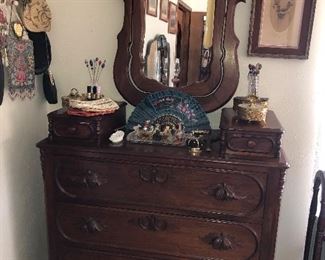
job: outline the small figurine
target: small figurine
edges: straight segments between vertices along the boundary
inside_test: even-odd
[[[117,131],[111,135],[109,139],[112,143],[116,144],[122,142],[125,134],[123,131],[119,130]]]
[[[159,141],[157,142],[161,141],[162,138],[161,127],[159,123],[157,123],[156,125],[155,123],[153,138],[154,141]]]

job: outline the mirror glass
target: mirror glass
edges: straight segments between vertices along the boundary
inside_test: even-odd
[[[194,83],[204,81],[208,79],[210,75],[210,63],[212,55],[212,51],[214,24],[215,0],[160,0],[155,8],[156,1],[148,1],[145,14],[145,29],[144,34],[143,57],[144,61],[143,72],[146,78],[155,80],[166,86],[175,87],[182,87],[191,85]],[[156,12],[152,12],[156,8]]]

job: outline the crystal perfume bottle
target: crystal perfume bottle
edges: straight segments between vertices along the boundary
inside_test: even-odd
[[[248,96],[252,96],[256,97],[258,96],[259,82],[259,76],[262,65],[258,63],[257,62],[256,66],[249,64],[248,83]]]

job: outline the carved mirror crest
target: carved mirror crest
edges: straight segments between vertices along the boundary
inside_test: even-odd
[[[134,105],[138,104],[147,94],[168,88],[173,88],[194,96],[200,103],[206,112],[214,111],[225,104],[233,95],[237,87],[239,78],[239,72],[237,54],[237,49],[239,42],[234,32],[234,16],[236,5],[243,0],[169,0],[175,4],[168,8],[177,7],[176,20],[174,14],[175,8],[169,10],[168,22],[146,14],[146,1],[140,0],[125,0],[125,11],[123,28],[118,37],[118,49],[114,66],[114,80],[121,95],[129,102]],[[158,39],[156,47],[169,46],[162,50],[162,54],[153,47],[152,42]],[[169,23],[177,27],[176,34],[168,32]],[[149,46],[160,55],[148,56],[148,50]],[[154,67],[158,73],[154,78]],[[157,59],[168,57],[166,60]],[[164,76],[168,74],[168,79]]]

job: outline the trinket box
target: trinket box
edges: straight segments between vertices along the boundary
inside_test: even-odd
[[[89,117],[77,116],[72,116],[67,114],[65,109],[59,109],[48,114],[49,130],[49,141],[57,143],[74,143],[80,145],[94,145],[99,146],[105,142],[109,142],[110,135],[117,129],[125,126],[126,120],[126,102],[117,102],[119,106],[119,109],[113,113],[109,114]]]
[[[270,158],[278,158],[280,153],[281,139],[283,132],[282,126],[280,124],[273,111],[268,110],[265,121],[261,122],[252,122],[241,120],[234,109],[230,108],[223,108],[220,125],[220,147],[220,156],[224,158],[241,158],[245,159]]]

